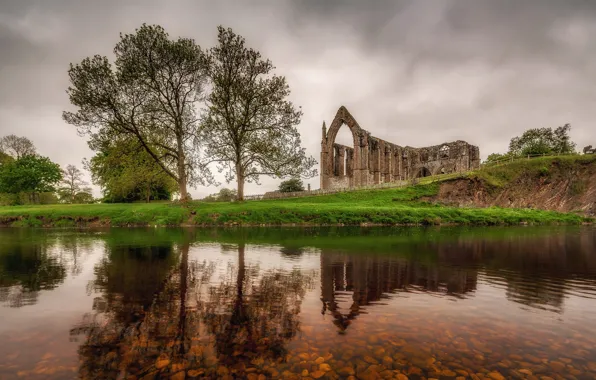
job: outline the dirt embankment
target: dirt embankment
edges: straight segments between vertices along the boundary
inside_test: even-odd
[[[587,216],[596,216],[596,157],[592,160],[583,160],[571,161],[555,159],[547,161],[517,165],[513,167],[488,168],[468,177],[442,182],[437,196],[426,199],[437,203],[467,207],[484,207],[495,206],[513,208],[532,208],[565,212],[580,212]]]

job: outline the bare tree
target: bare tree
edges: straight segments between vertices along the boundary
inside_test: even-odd
[[[72,104],[78,108],[77,112],[64,112],[63,117],[67,122],[78,127],[80,132],[90,136],[89,146],[94,149],[104,141],[125,137],[134,139],[178,185],[181,199],[185,201],[188,197],[187,187],[198,183],[205,184],[213,181],[208,169],[199,160],[198,122],[196,109],[201,97],[206,79],[201,49],[192,39],[184,38],[172,41],[162,27],[143,25],[132,34],[123,35],[114,50],[116,58],[113,68],[106,57],[98,55],[84,59],[80,64],[70,66],[69,74],[71,85],[67,90]]]
[[[25,137],[20,137],[13,134],[5,136],[0,139],[0,151],[16,159],[19,159],[25,156],[30,155],[35,155],[36,151],[35,147],[31,140]]]
[[[59,191],[62,199],[69,203],[75,203],[78,194],[82,192],[91,193],[91,189],[87,187],[88,183],[83,180],[83,172],[77,168],[73,165],[68,165],[66,169],[62,171],[63,178],[62,181],[62,187]]]

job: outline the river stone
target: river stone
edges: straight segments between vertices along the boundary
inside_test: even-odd
[[[198,370],[189,370],[187,374],[188,376],[193,378],[198,377],[204,374],[204,370],[202,369]]]
[[[337,372],[342,376],[351,376],[355,375],[355,370],[351,367],[347,366],[342,368]]]
[[[553,361],[549,363],[549,366],[556,372],[564,372],[566,367],[566,366],[564,363],[556,361]]]
[[[392,368],[392,365],[394,361],[390,356],[384,356],[382,360],[382,364],[388,368]]]
[[[498,372],[491,372],[486,375],[491,379],[496,380],[505,380],[505,377],[503,376]]]
[[[167,367],[170,363],[170,359],[166,356],[161,355],[156,361],[155,363],[155,367],[158,369],[161,369]]]
[[[377,364],[378,362],[377,360],[370,356],[367,355],[363,358],[366,363],[371,364]]]

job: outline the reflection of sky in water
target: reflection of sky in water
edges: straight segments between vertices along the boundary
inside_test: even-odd
[[[481,334],[488,344],[504,344],[513,349],[522,349],[524,341],[544,340],[554,347],[571,338],[582,336],[582,347],[592,361],[596,360],[595,349],[585,351],[586,342],[596,343],[596,325],[592,322],[596,311],[596,252],[596,243],[593,230],[588,230],[580,246],[566,246],[566,255],[562,260],[564,267],[558,267],[556,251],[530,253],[537,255],[527,263],[497,262],[489,244],[484,243],[471,255],[473,244],[453,245],[436,261],[391,255],[312,247],[298,248],[268,244],[245,243],[245,267],[258,273],[250,281],[255,285],[264,273],[288,273],[295,270],[311,276],[314,280],[301,303],[299,317],[302,331],[287,344],[290,350],[299,350],[302,341],[312,345],[334,344],[337,350],[371,334],[391,334],[409,337],[409,344],[422,346],[437,343],[428,340],[443,335],[459,339],[471,339],[475,332]],[[77,350],[85,336],[71,340],[69,332],[86,314],[93,313],[94,298],[102,296],[104,290],[89,287],[95,280],[97,267],[105,257],[107,243],[99,238],[78,246],[70,244],[67,250],[58,240],[46,250],[48,257],[58,258],[66,268],[66,277],[54,290],[39,290],[35,304],[14,308],[0,302],[0,340],[9,344],[0,345],[0,357],[10,357],[19,368],[30,369],[46,360],[70,368],[78,366]],[[206,288],[222,281],[233,281],[238,264],[238,245],[233,243],[192,243],[188,256],[189,263],[205,263],[215,266],[209,283],[199,291],[203,300],[207,293]],[[588,266],[575,273],[577,257],[585,259]],[[545,355],[558,355],[555,349],[545,348]],[[537,268],[532,267],[550,261],[557,263]],[[428,251],[429,244],[420,241],[420,246]],[[195,307],[196,303],[189,300],[188,307]],[[360,289],[364,293],[354,294],[353,289]],[[580,236],[572,235],[569,239],[575,241]],[[515,245],[507,245],[509,249],[516,250]],[[349,320],[338,325],[338,319]],[[345,335],[337,334],[343,328]],[[409,336],[415,330],[418,336]]]

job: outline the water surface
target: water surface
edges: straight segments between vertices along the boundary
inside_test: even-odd
[[[52,379],[253,378],[413,378],[526,378],[579,379],[596,378],[596,230],[592,227],[520,227],[512,228],[351,228],[200,230],[182,229],[41,230],[0,229],[0,379]]]

